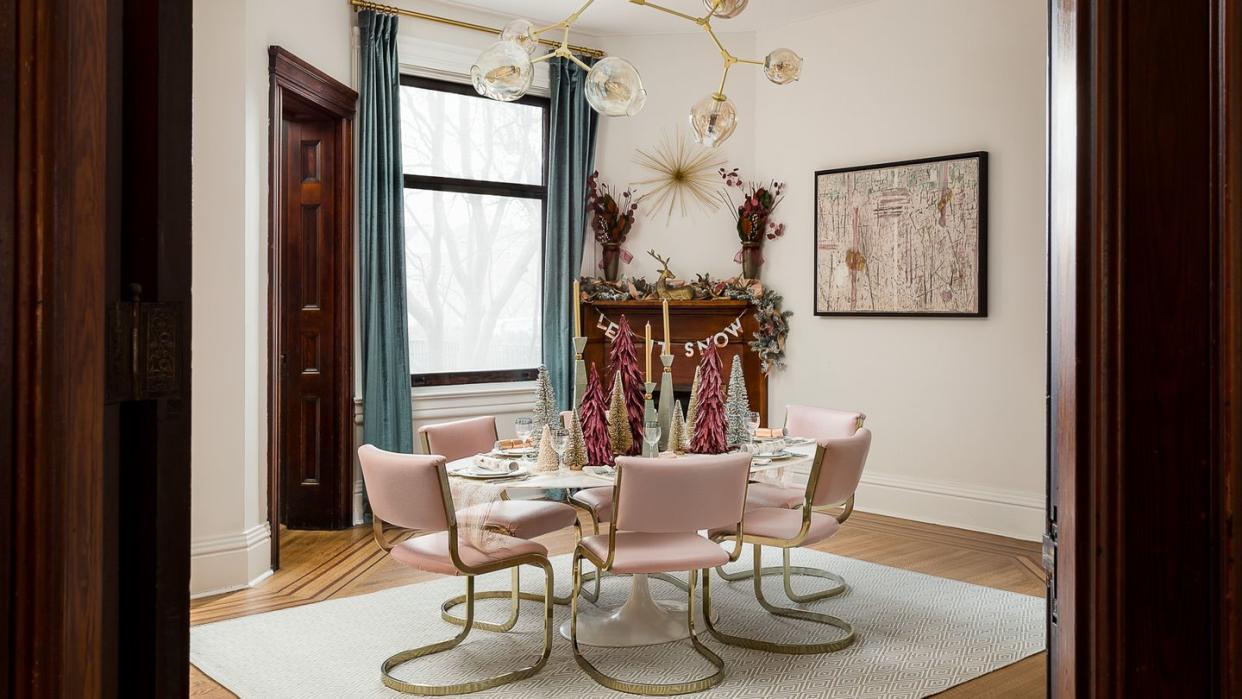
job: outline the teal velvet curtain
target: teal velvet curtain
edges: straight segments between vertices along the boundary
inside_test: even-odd
[[[366,10],[359,13],[361,60],[360,106],[356,121],[359,152],[358,190],[360,298],[364,441],[382,449],[412,454],[413,448],[406,298],[403,183],[399,106],[399,71],[396,45],[397,17]]]
[[[544,360],[561,410],[569,409],[572,404],[574,381],[574,361],[572,345],[572,282],[580,273],[587,226],[585,215],[586,182],[594,167],[598,115],[587,103],[584,92],[585,71],[570,61],[560,58],[549,60],[551,76],[551,100],[548,157],[547,229],[543,252],[543,277],[542,300],[544,312],[542,343]]]

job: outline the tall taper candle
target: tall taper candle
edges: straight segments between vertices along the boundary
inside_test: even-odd
[[[580,282],[576,277],[573,282],[573,294],[572,298],[573,308],[574,332],[574,336],[578,337],[582,336],[581,322]],[[666,315],[666,330],[667,328],[667,313]]]
[[[664,332],[664,353],[671,353],[670,342],[669,302],[665,298],[662,303],[663,328]]]
[[[647,383],[652,383],[651,358],[653,343],[651,335],[651,324],[647,321],[645,328],[645,366],[646,372],[645,377]]]

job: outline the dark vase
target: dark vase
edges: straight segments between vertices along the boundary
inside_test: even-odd
[[[741,260],[742,270],[742,276],[747,279],[758,280],[760,277],[760,270],[763,262],[762,251],[762,243],[757,241],[742,242]]]
[[[610,244],[606,243],[602,245],[603,249],[603,265],[604,277],[606,281],[617,281],[619,278],[620,244]]]

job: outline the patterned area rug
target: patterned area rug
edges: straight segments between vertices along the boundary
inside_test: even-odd
[[[1044,599],[939,578],[809,550],[794,550],[793,564],[822,567],[842,575],[851,586],[845,594],[806,606],[853,622],[859,638],[850,648],[833,654],[804,656],[777,655],[722,645],[703,630],[700,638],[726,661],[726,680],[700,696],[716,698],[803,697],[910,698],[927,696],[1015,662],[1045,648]],[[241,697],[399,697],[380,682],[380,663],[392,653],[452,637],[459,629],[440,620],[438,607],[443,599],[465,592],[463,579],[444,579],[194,627],[191,631],[191,663]],[[506,635],[476,630],[456,649],[408,663],[397,670],[400,678],[426,683],[461,682],[533,664],[541,649],[541,605],[524,601],[519,625]],[[730,633],[790,642],[826,640],[840,633],[831,627],[772,617],[757,607],[749,581],[727,583],[713,578],[713,605],[721,617],[718,627]],[[686,640],[670,644],[629,649],[583,648],[588,657],[606,673],[637,681],[682,681],[710,674],[712,667],[695,654]],[[557,634],[549,664],[535,677],[479,694],[491,697],[624,697],[594,683],[575,664],[569,643]],[[623,602],[630,584],[627,578],[605,578],[601,604],[614,605]],[[476,617],[499,622],[507,616],[508,600],[487,600],[476,605]],[[508,589],[508,571],[478,578],[477,590]],[[558,593],[567,589],[569,555],[554,557]],[[787,606],[779,576],[764,581],[768,600]],[[660,599],[684,599],[684,592],[654,579],[651,590]],[[543,591],[540,571],[523,569],[523,590]],[[796,590],[806,591],[823,581],[796,578]],[[765,551],[765,565],[779,565],[779,551]],[[568,607],[557,606],[556,625],[568,617]],[[751,558],[748,550],[734,567]]]

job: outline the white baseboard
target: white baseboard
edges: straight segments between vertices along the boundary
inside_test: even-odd
[[[213,595],[249,587],[271,574],[270,542],[271,534],[267,521],[240,532],[198,539],[191,542],[191,579],[190,590],[191,598]]]
[[[865,473],[857,492],[856,510],[1000,535],[1030,541],[1040,541],[1045,528],[1045,501],[1042,494],[1038,494],[878,473]]]

